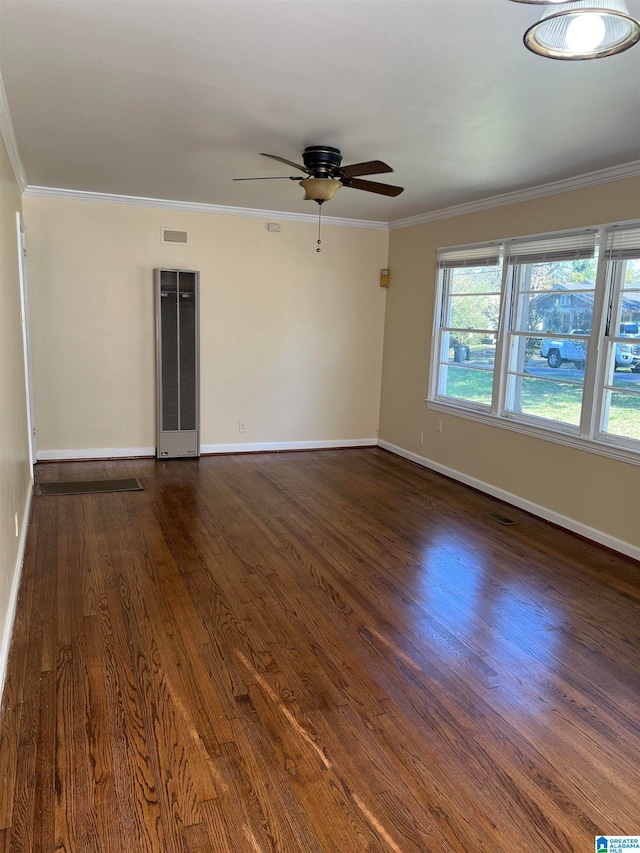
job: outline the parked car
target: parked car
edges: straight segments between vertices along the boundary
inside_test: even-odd
[[[618,360],[631,360],[631,368],[635,373],[640,373],[640,343],[619,343],[616,347],[616,367],[618,367]],[[620,324],[619,337],[640,338],[640,324],[637,322],[626,322]]]
[[[640,343],[618,343],[616,346],[616,368],[626,366],[631,368],[633,372],[640,373]]]
[[[582,340],[562,339],[543,339],[540,350],[540,355],[547,359],[549,367],[554,368],[560,368],[564,362],[573,362],[577,369],[584,369],[586,361],[586,352],[587,346],[586,342]]]
[[[541,344],[540,355],[547,360],[550,368],[560,368],[564,362],[572,362],[578,370],[583,370],[585,366],[587,345],[584,340],[564,339],[544,339]],[[640,372],[640,343],[617,343],[615,349],[615,369],[627,367],[636,372]],[[632,326],[638,324],[626,324]]]

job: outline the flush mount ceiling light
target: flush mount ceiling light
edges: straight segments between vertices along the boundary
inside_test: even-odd
[[[620,53],[640,41],[640,23],[630,15],[623,0],[574,0],[553,5],[548,5],[540,21],[526,31],[523,39],[526,47],[537,54],[554,59],[573,60],[593,59]]]

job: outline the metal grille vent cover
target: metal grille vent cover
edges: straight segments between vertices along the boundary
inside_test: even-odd
[[[184,231],[165,228],[162,228],[161,233],[161,243],[184,244],[188,244],[188,232]]]
[[[519,522],[513,519],[498,512],[490,512],[485,514],[490,518],[505,526],[515,525],[519,523]]]

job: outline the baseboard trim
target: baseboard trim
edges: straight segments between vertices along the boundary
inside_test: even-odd
[[[200,446],[200,453],[204,455],[305,450],[376,446],[377,438],[367,438],[365,439],[320,440],[273,442],[250,442],[215,444],[205,444]],[[97,448],[38,451],[37,461],[59,462],[148,457],[156,457],[156,447],[133,447],[131,448]]]
[[[377,439],[373,438],[363,439],[325,440],[270,442],[236,443],[222,444],[211,444],[201,445],[201,454],[206,455],[284,451],[328,449],[373,446],[377,445]]]
[[[383,440],[378,440],[377,445],[382,448],[426,468],[458,481],[572,532],[640,562],[640,548],[610,535],[600,530],[589,526],[495,486],[438,463]]]
[[[24,507],[18,548],[11,586],[2,641],[0,648],[0,700],[3,696],[8,658],[15,618],[18,595],[24,559],[34,485],[30,482],[28,488]]]
[[[96,459],[111,459],[141,457],[153,457],[156,453],[156,447],[135,447],[131,448],[95,448],[42,451],[37,451],[37,461],[84,461]]]

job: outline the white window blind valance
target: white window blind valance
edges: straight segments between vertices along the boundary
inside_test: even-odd
[[[626,229],[617,229],[610,232],[607,236],[607,243],[606,251],[608,260],[623,260],[636,259],[640,258],[640,226]]]
[[[535,240],[531,239],[513,241],[508,248],[508,262],[512,265],[565,261],[590,258],[595,256],[596,231],[560,236],[554,236]]]
[[[445,269],[463,267],[476,267],[497,266],[500,258],[500,245],[485,245],[483,246],[475,246],[438,250],[438,268]]]

